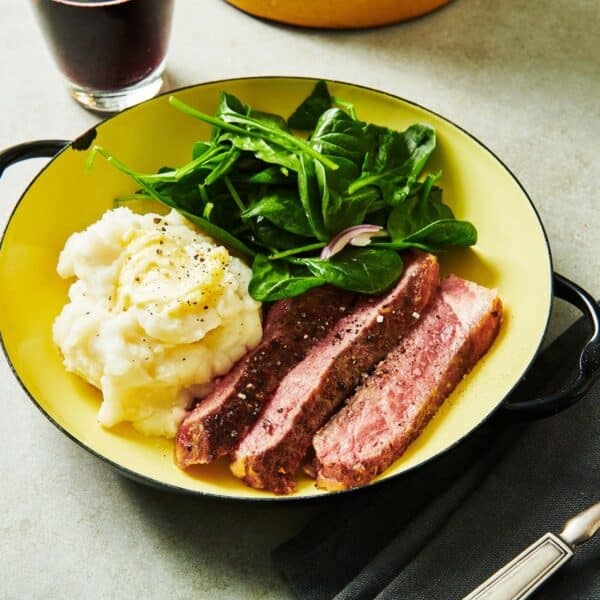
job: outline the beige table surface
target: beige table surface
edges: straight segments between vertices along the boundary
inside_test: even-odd
[[[599,257],[600,179],[600,6],[596,0],[502,0],[457,0],[431,16],[403,25],[359,33],[316,32],[275,26],[248,17],[218,0],[178,0],[169,63],[169,74],[172,87],[233,76],[272,74],[309,75],[357,82],[402,95],[447,116],[489,145],[510,167],[531,194],[548,231],[556,269],[600,296]],[[0,358],[0,490],[0,598],[289,598],[287,585],[270,563],[269,550],[304,524],[317,509],[313,507],[254,507],[174,496],[150,490],[122,478],[53,428],[21,391],[5,360]],[[72,138],[98,120],[69,99],[48,56],[26,0],[1,0],[0,53],[0,149],[22,141],[43,138]],[[0,227],[4,227],[15,202],[42,162],[34,161],[11,168],[0,182]],[[555,331],[571,316],[564,310],[559,315]]]

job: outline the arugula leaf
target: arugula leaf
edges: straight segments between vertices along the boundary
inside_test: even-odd
[[[403,270],[403,263],[401,257],[393,250],[366,248],[352,248],[348,247],[328,260],[313,258],[287,259],[292,261],[297,265],[305,265],[311,273],[325,282],[347,290],[369,294],[377,294],[385,291],[396,282]]]
[[[246,220],[252,217],[263,216],[282,229],[301,236],[312,237],[312,230],[303,207],[299,200],[297,191],[289,188],[276,188],[269,193],[252,206],[241,213],[241,219]]]
[[[332,100],[326,83],[323,79],[317,82],[309,96],[296,108],[292,115],[288,118],[287,123],[290,128],[300,130],[309,131],[314,129],[322,113],[332,106]]]
[[[313,275],[305,267],[291,264],[281,261],[271,261],[265,255],[257,254],[252,265],[252,277],[248,288],[251,296],[257,301],[272,301],[297,296],[315,287],[323,285],[324,281]]]

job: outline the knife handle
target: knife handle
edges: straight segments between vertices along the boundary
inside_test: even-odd
[[[572,557],[573,551],[562,539],[551,533],[547,533],[531,545],[462,600],[521,600],[528,597],[549,577]]]

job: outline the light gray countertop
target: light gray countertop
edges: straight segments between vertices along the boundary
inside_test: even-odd
[[[431,16],[407,24],[363,32],[316,32],[277,26],[248,17],[218,0],[178,0],[168,67],[171,87],[235,76],[274,74],[319,76],[363,84],[401,95],[437,111],[473,133],[504,160],[529,192],[546,226],[556,269],[600,297],[599,258],[600,196],[596,188],[600,173],[600,11],[597,0],[503,0],[457,0]],[[270,563],[269,550],[296,531],[317,510],[314,506],[256,507],[176,496],[154,491],[125,480],[52,427],[19,387],[4,358],[0,360],[0,394],[4,415],[0,421],[0,475],[2,479],[0,541],[0,596],[4,598],[279,598],[291,595],[284,581]],[[21,141],[44,138],[73,138],[99,119],[76,105],[66,94],[34,22],[28,2],[4,1],[0,40],[0,150]],[[12,167],[0,182],[0,227],[4,227],[14,204],[42,162],[32,161]],[[562,310],[553,331],[562,326],[571,315]]]

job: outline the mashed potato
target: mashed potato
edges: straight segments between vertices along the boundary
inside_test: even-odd
[[[247,292],[250,269],[174,211],[165,217],[154,214],[138,215],[123,207],[107,212],[97,223],[69,238],[59,258],[58,273],[64,278],[78,277],[69,290],[69,302],[55,321],[53,329],[54,340],[63,354],[65,367],[103,391],[103,401],[98,414],[99,423],[108,427],[127,420],[143,434],[173,437],[193,394],[206,393],[211,378],[226,372],[248,349],[257,345],[261,338],[260,304],[252,299]]]

